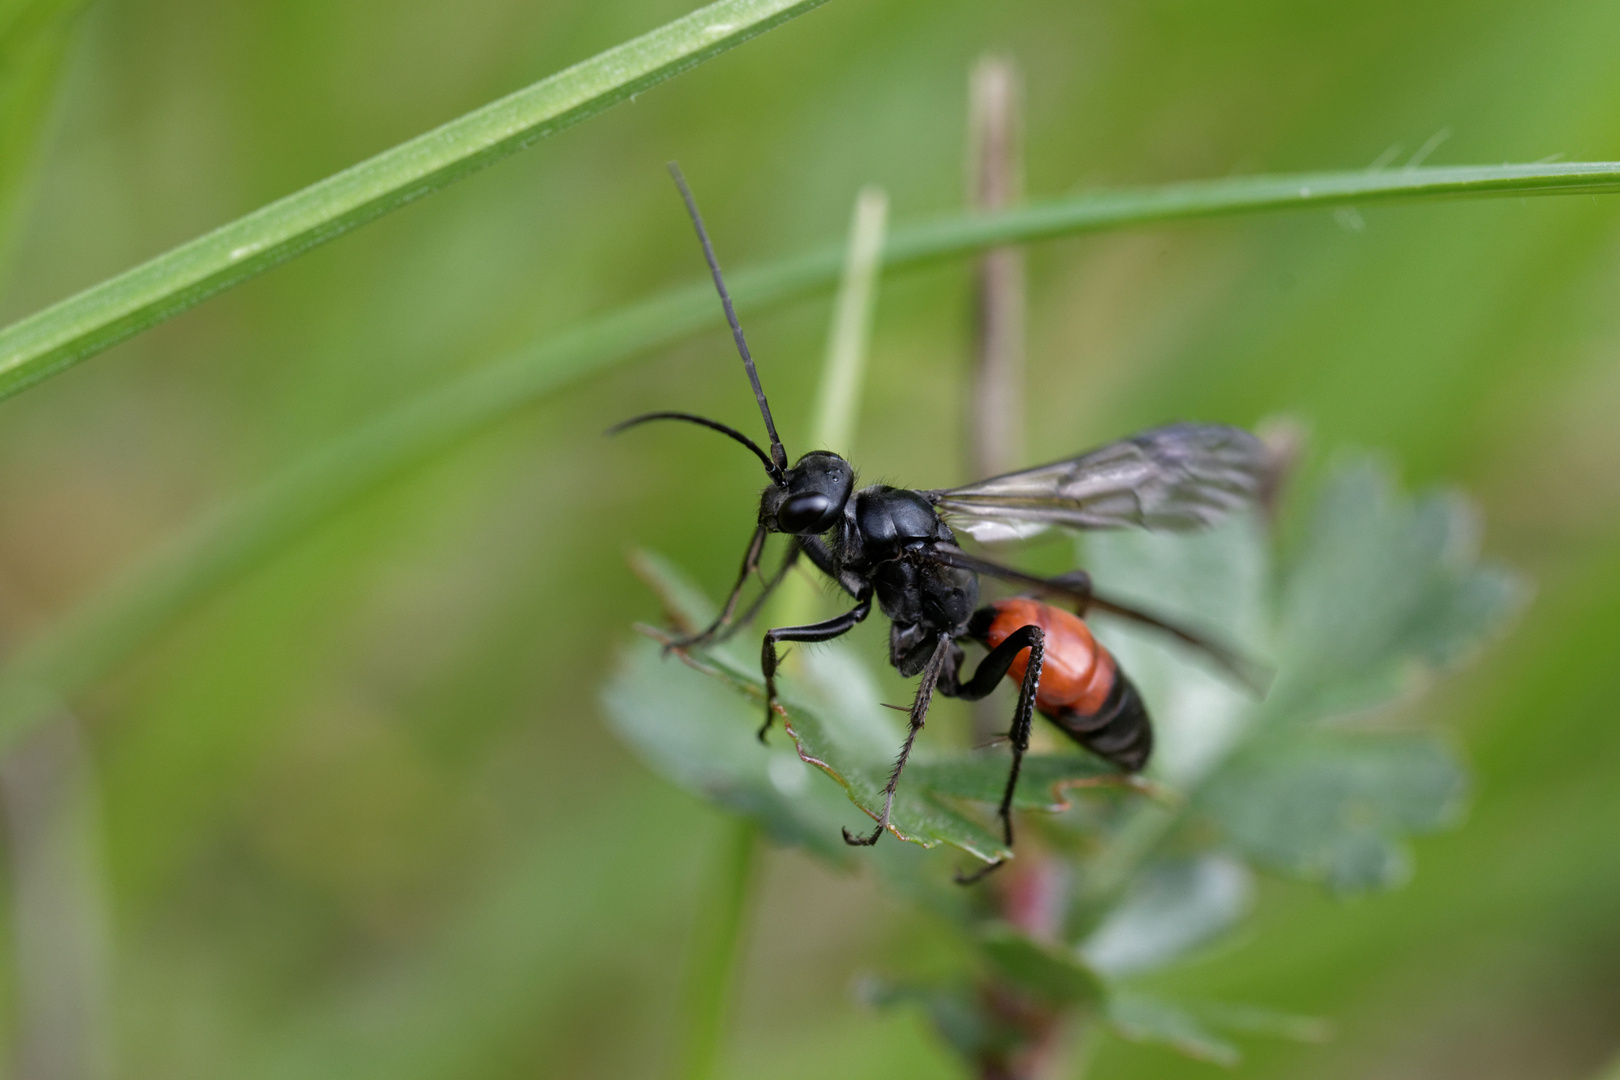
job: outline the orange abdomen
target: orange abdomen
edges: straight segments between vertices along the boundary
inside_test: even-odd
[[[1115,685],[1116,667],[1112,656],[1095,639],[1083,620],[1070,612],[1027,598],[1012,598],[994,604],[995,617],[984,637],[992,649],[1021,627],[1034,624],[1042,628],[1045,636],[1044,662],[1036,699],[1036,707],[1046,715],[1069,709],[1085,717],[1101,711]],[[1022,651],[1007,672],[1010,679],[1021,682],[1027,669],[1029,649]]]

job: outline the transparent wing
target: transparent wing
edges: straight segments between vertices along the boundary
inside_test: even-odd
[[[1076,529],[1137,528],[1185,530],[1206,526],[1232,510],[1253,501],[1260,492],[1267,467],[1267,452],[1260,440],[1246,430],[1220,425],[1176,424],[1143,432],[1076,457],[953,489],[925,492],[951,525],[982,541],[1026,537],[1053,525]]]

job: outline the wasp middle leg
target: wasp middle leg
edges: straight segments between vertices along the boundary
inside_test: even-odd
[[[921,673],[921,680],[909,714],[909,728],[884,790],[884,804],[877,826],[871,834],[863,836],[853,834],[846,828],[842,830],[845,842],[853,846],[870,846],[876,843],[889,824],[896,789],[917,735],[924,725],[933,694],[952,654],[953,640],[949,634],[940,633],[934,651]]]

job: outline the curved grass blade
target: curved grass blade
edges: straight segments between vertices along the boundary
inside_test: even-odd
[[[889,265],[959,254],[965,246],[977,249],[1000,243],[1037,240],[1086,231],[1277,210],[1315,209],[1424,198],[1620,192],[1620,162],[1407,168],[1384,171],[1355,171],[1224,178],[1097,193],[1032,204],[1008,213],[949,219],[899,232],[885,254]]]
[[[0,400],[285,260],[583,118],[826,0],[724,0],[345,171],[0,331]],[[894,233],[884,247],[885,267],[914,265],[995,246],[1108,228],[1273,210],[1315,208],[1416,198],[1620,192],[1620,162],[1403,169],[1222,179],[1085,195],[1034,204],[1008,213],[949,217]],[[736,300],[756,303],[829,287],[838,278],[843,248],[831,246],[800,258],[778,263],[731,281]],[[613,84],[603,72],[624,77],[615,64],[631,60],[643,76]],[[752,11],[756,20],[715,23],[721,9]],[[739,27],[698,48],[709,24]]]
[[[9,396],[249,278],[606,109],[825,2],[821,0],[721,0],[482,107],[275,202],[16,323],[0,332],[0,398]]]

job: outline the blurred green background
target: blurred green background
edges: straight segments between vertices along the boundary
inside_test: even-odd
[[[676,986],[701,880],[725,833],[719,813],[653,779],[600,724],[595,693],[629,624],[656,608],[622,563],[628,545],[655,544],[718,588],[730,578],[751,521],[758,465],[720,440],[670,430],[605,441],[606,425],[647,408],[689,408],[751,427],[752,401],[723,335],[715,334],[576,385],[370,497],[232,588],[73,707],[92,765],[93,850],[67,904],[44,904],[61,938],[4,938],[12,1071],[44,1076],[23,1045],[56,1038],[89,1073],[136,1077],[610,1077],[663,1075],[676,1037]],[[1023,68],[1029,193],[1255,172],[1363,167],[1394,146],[1397,165],[1446,131],[1429,164],[1620,159],[1620,7],[1611,2],[1166,0],[834,0],[823,9],[0,405],[0,641],[13,646],[219,501],[415,392],[702,269],[662,162],[679,156],[733,267],[838,238],[859,185],[882,183],[900,222],[962,205],[967,72],[986,49],[1008,53]],[[1059,241],[1031,249],[1029,459],[1050,458],[1170,417],[1251,423],[1283,411],[1310,426],[1315,468],[1349,445],[1388,452],[1412,485],[1460,484],[1484,503],[1487,553],[1532,575],[1538,596],[1512,637],[1428,700],[1457,730],[1478,773],[1465,827],[1419,843],[1416,878],[1404,892],[1343,905],[1305,886],[1269,883],[1245,938],[1159,982],[1168,993],[1242,1000],[1334,1018],[1338,1036],[1323,1046],[1253,1045],[1244,1077],[1590,1077],[1620,1048],[1620,275],[1620,199],[1580,195],[1249,218]],[[0,320],[15,318],[487,100],[687,11],[690,1],[96,0],[75,23],[44,145],[7,257]],[[915,1017],[867,1013],[846,992],[857,971],[930,963],[939,940],[871,885],[781,851],[769,856],[727,1059],[732,1077],[954,1076],[956,1067]],[[856,455],[867,476],[933,487],[960,481],[970,274],[957,264],[886,281]],[[749,320],[785,441],[807,427],[829,305],[817,300]],[[79,972],[78,1029],[31,1034],[20,987],[42,970]],[[27,776],[12,769],[6,893],[14,927],[28,918]],[[1110,1040],[1094,1065],[1096,1077],[1201,1076],[1213,1068]],[[62,737],[21,759],[47,769]]]

